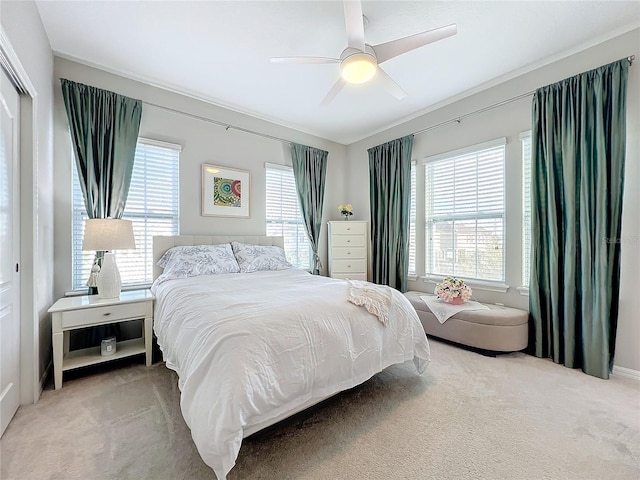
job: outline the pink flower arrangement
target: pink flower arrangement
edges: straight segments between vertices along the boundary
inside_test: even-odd
[[[472,290],[464,281],[464,280],[453,277],[446,277],[442,283],[437,284],[434,292],[437,297],[443,301],[449,303],[462,303],[470,299],[472,295]]]

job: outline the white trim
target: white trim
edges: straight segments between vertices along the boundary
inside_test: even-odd
[[[510,286],[504,283],[498,282],[493,282],[471,279],[473,280],[465,280],[465,284],[466,283],[474,289],[503,293],[505,293],[509,290]],[[422,276],[421,279],[426,283],[431,283],[435,284],[439,283],[443,281],[444,277],[432,276]]]
[[[17,83],[16,87],[18,88],[20,93],[32,97],[32,98],[36,96],[36,91],[25,70],[20,61],[18,56],[10,42],[8,37],[5,32],[4,28],[0,24],[0,55],[3,57],[1,63],[9,72],[11,80]]]
[[[138,137],[137,142],[142,143],[147,145],[170,149],[180,152],[182,151],[182,145],[173,143],[165,142],[153,139],[142,137]]]
[[[265,169],[269,168],[282,170],[287,171],[289,172],[293,170],[293,167],[291,166],[279,164],[269,163],[271,162],[266,162],[265,161],[264,166]]]
[[[519,134],[519,138],[521,141],[525,139],[531,138],[532,132],[531,130],[526,130],[528,131],[524,131]]]
[[[529,287],[519,286],[520,287],[516,287],[516,289],[519,293],[521,295],[525,296],[529,296]]]
[[[629,378],[640,382],[640,371],[614,365],[612,370],[612,374],[620,377]]]
[[[472,153],[476,153],[485,150],[501,146],[506,146],[507,142],[507,137],[501,137],[496,139],[478,144],[468,146],[451,151],[445,152],[427,157],[422,160],[422,163],[428,163],[446,159],[450,159]]]
[[[408,281],[416,281],[418,280],[418,276],[415,274],[408,274]]]

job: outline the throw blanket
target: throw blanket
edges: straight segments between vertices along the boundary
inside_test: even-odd
[[[374,284],[366,281],[348,280],[349,286],[349,295],[348,300],[352,303],[359,306],[364,306],[368,311],[376,316],[383,325],[387,325],[389,317],[389,311],[392,301],[392,292],[391,288],[387,286]]]
[[[462,311],[473,310],[489,310],[487,306],[475,301],[468,301],[459,305],[454,305],[443,301],[434,296],[419,296],[426,304],[442,325],[447,319]]]

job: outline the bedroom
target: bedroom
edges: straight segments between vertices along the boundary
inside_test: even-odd
[[[35,162],[21,166],[22,245],[24,249],[22,261],[23,366],[27,372],[21,383],[25,405],[35,401],[51,364],[51,320],[47,311],[56,300],[72,289],[71,256],[71,149],[59,84],[62,77],[251,130],[324,149],[329,152],[327,181],[325,193],[325,220],[339,220],[338,203],[353,203],[356,219],[367,220],[369,215],[368,189],[361,185],[368,176],[367,148],[475,111],[559,80],[637,53],[639,44],[638,15],[628,17],[624,22],[580,43],[572,51],[564,51],[527,71],[491,85],[482,85],[462,98],[377,133],[346,143],[331,141],[194,99],[190,97],[54,55],[36,4],[29,2],[2,2],[0,8],[2,26],[38,95],[32,105],[25,99],[25,108],[33,107],[33,119],[38,127],[37,140],[33,144]],[[229,232],[239,235],[264,234],[265,216],[256,202],[251,218],[242,220],[205,217],[200,216],[200,165],[204,162],[237,167],[251,171],[253,201],[264,198],[264,163],[289,164],[288,146],[283,143],[176,114],[161,108],[145,107],[140,136],[183,145],[180,160],[180,233]],[[507,204],[515,207],[512,217],[520,218],[519,134],[531,129],[529,97],[416,136],[412,155],[416,160],[501,137],[507,137],[507,156],[515,162],[515,169],[507,172]],[[633,279],[640,262],[636,246],[640,230],[638,218],[638,191],[628,186],[640,177],[638,135],[627,135],[627,182],[623,211],[623,234],[630,242],[623,245],[619,323],[614,371],[636,375],[640,368],[637,340],[640,336],[639,301]],[[506,293],[477,290],[476,295],[483,302],[498,303],[526,309],[529,301],[514,288],[521,285],[521,246],[520,221],[507,224],[506,283],[512,287]],[[627,120],[629,132],[637,132],[639,109],[637,63],[629,69]],[[326,224],[319,243],[322,263],[327,266]],[[433,286],[418,279],[409,284],[411,290],[429,291]],[[270,55],[285,55],[289,52],[271,52]]]

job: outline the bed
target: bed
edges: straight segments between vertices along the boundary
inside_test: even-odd
[[[312,275],[300,269],[282,267],[278,260],[257,264],[250,252],[261,251],[271,261],[271,254],[284,256],[282,237],[250,236],[176,236],[153,238],[155,312],[154,330],[167,367],[177,372],[183,415],[201,457],[214,471],[219,480],[223,480],[234,465],[244,438],[329,397],[364,382],[390,365],[413,360],[418,373],[422,373],[430,360],[429,345],[415,310],[405,297],[394,289]],[[169,262],[193,250],[209,252],[213,250],[224,259],[209,262],[220,271],[201,273],[202,259],[180,268]],[[360,306],[347,300],[366,285],[389,296],[385,318],[368,301]],[[234,270],[227,251],[232,251],[242,271]]]

